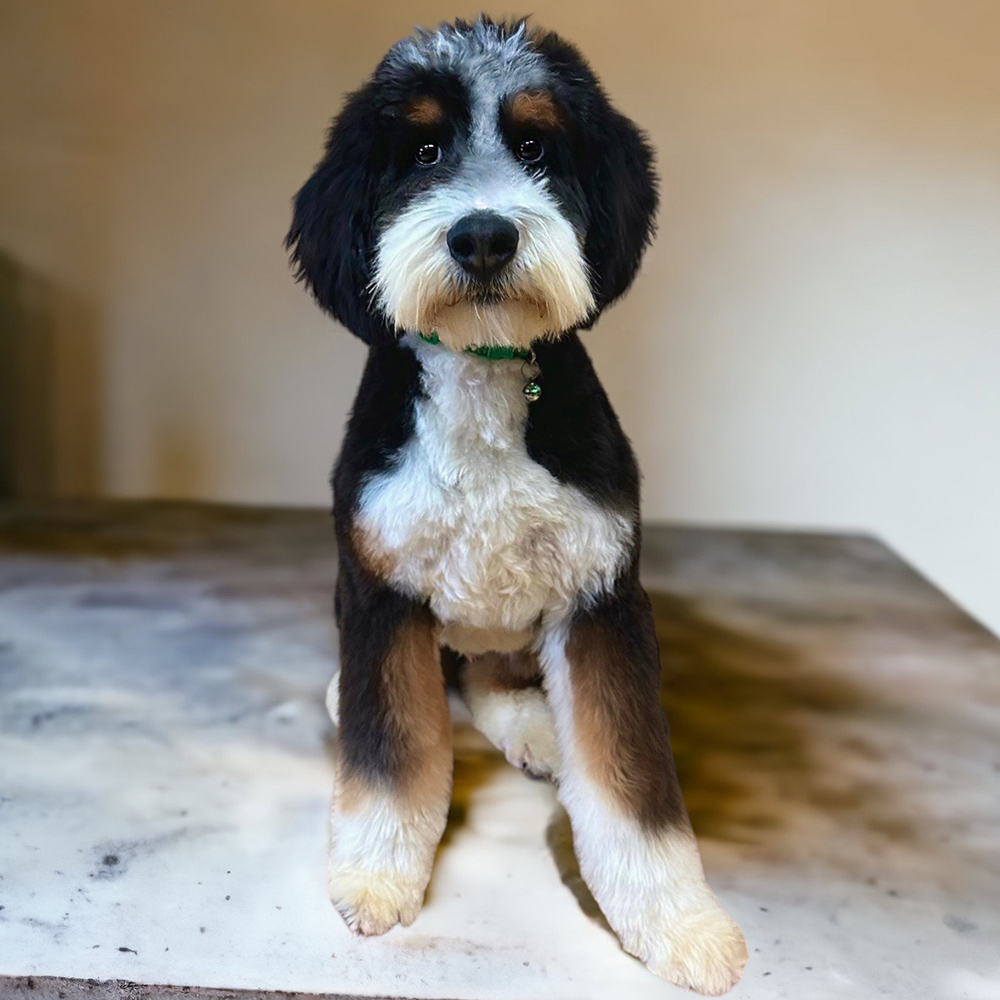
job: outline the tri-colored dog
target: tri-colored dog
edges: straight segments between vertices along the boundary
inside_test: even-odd
[[[651,234],[657,199],[650,147],[638,129],[611,106],[595,75],[575,48],[551,33],[483,18],[419,32],[397,43],[333,122],[324,157],[297,196],[288,242],[299,271],[321,306],[371,347],[333,479],[339,562],[336,606],[340,631],[339,758],[329,885],[331,899],[354,931],[371,935],[414,920],[420,908],[450,801],[452,754],[442,661],[459,657],[462,689],[478,727],[518,768],[553,779],[569,816],[583,876],[621,943],[662,978],[707,994],[725,993],[739,978],[747,957],[743,936],[706,885],[698,850],[678,787],[659,699],[660,664],[650,605],[639,583],[639,475],[633,454],[577,334],[629,288]]]

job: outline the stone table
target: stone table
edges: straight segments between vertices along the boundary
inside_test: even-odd
[[[259,997],[270,992],[470,1000],[644,1000],[688,995],[660,982],[619,948],[576,873],[566,823],[549,787],[516,773],[471,729],[462,706],[454,702],[456,779],[452,813],[424,910],[413,926],[370,941],[353,939],[324,896],[327,816],[332,777],[331,728],[322,699],[337,658],[331,610],[335,558],[329,516],[323,512],[175,504],[56,503],[0,507],[0,997]],[[747,935],[752,959],[733,998],[997,1000],[1000,994],[1000,643],[878,541],[858,536],[649,527],[645,536],[644,576],[657,613],[675,755],[711,882]]]

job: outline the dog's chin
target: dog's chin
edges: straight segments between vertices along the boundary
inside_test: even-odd
[[[443,306],[434,312],[431,318],[421,327],[435,330],[442,344],[458,351],[473,346],[507,346],[526,349],[539,339],[557,339],[564,331],[554,323],[550,314],[543,304],[529,299],[509,299],[490,301],[463,299]]]

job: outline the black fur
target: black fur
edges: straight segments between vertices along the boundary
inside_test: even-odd
[[[330,128],[324,158],[296,197],[293,222],[287,238],[299,279],[307,283],[320,305],[372,347],[334,476],[335,511],[339,527],[349,523],[363,478],[387,465],[412,432],[413,403],[420,391],[419,366],[412,352],[396,344],[396,334],[370,297],[374,248],[380,224],[419,191],[452,173],[470,125],[469,97],[458,75],[414,66],[393,58],[391,51],[365,85],[351,95]],[[582,234],[596,305],[587,326],[630,285],[652,232],[657,199],[651,151],[641,132],[611,106],[593,72],[576,48],[552,33],[533,32],[530,43],[545,58],[551,92],[561,113],[562,126],[546,134],[544,163],[524,166],[529,171],[543,170],[564,213]],[[556,342],[536,345],[544,392],[529,412],[526,442],[530,456],[562,481],[581,488],[596,501],[630,510],[638,520],[639,476],[634,457],[579,337],[571,332]],[[408,103],[420,95],[432,96],[446,111],[444,122],[431,128],[413,126],[404,116]],[[414,166],[412,152],[423,140],[441,143],[445,155],[432,173]],[[512,150],[523,137],[499,108],[501,128]],[[509,36],[522,22],[492,24],[496,32]]]
[[[348,424],[344,445],[333,472],[334,511],[340,548],[349,547],[348,530],[364,478],[385,468],[409,438],[413,430],[414,402],[421,393],[419,363],[411,350],[396,343],[371,348]]]
[[[548,470],[556,479],[579,488],[598,503],[630,511],[637,525],[639,505],[639,471],[633,452],[579,337],[573,332],[556,341],[536,344],[536,354],[540,370],[541,397],[529,407],[526,440],[529,456]]]
[[[591,674],[587,688],[603,707],[619,717],[614,730],[614,746],[605,747],[605,752],[617,758],[623,771],[629,774],[628,806],[644,829],[654,833],[686,822],[686,814],[669,745],[669,727],[660,702],[661,662],[654,617],[648,597],[639,583],[637,549],[630,566],[617,580],[614,589],[577,608],[569,627],[571,635],[582,629],[588,644],[599,641],[607,648],[607,661]],[[581,665],[571,661],[571,669],[576,673]]]
[[[643,254],[653,234],[658,199],[652,149],[643,133],[629,120],[613,108],[591,68],[575,46],[551,32],[535,33],[534,46],[544,54],[552,74],[554,96],[566,110],[567,127],[564,140],[557,132],[556,141],[565,143],[552,178],[552,190],[560,197],[571,219],[581,203],[587,207],[584,254],[590,268],[596,308],[584,326],[590,327],[603,310],[627,290],[635,276]]]
[[[578,335],[570,333],[557,341],[540,343],[535,347],[543,390],[541,398],[529,408],[525,439],[529,456],[561,482],[578,487],[596,502],[629,512],[638,525],[640,474],[631,448]],[[371,349],[333,476],[335,516],[341,548],[349,544],[347,534],[365,478],[388,467],[412,434],[414,403],[422,393],[419,362],[408,346],[389,344]]]
[[[449,774],[443,752],[448,733],[441,685],[461,668],[462,655],[435,649],[441,641],[464,645],[451,621],[438,621],[430,605],[449,580],[423,580],[412,564],[425,553],[432,574],[446,537],[417,538],[409,558],[390,524],[372,525],[357,516],[362,492],[372,477],[393,467],[416,431],[424,375],[413,335],[402,343],[372,297],[374,258],[382,233],[416,195],[451,177],[456,183],[415,210],[392,234],[401,241],[379,266],[414,266],[412,274],[379,274],[383,286],[402,276],[424,287],[387,298],[421,295],[433,279],[442,282],[426,315],[466,297],[479,305],[537,291],[512,279],[473,294],[439,239],[458,221],[450,212],[478,210],[494,182],[530,204],[538,194],[519,171],[545,176],[547,224],[574,227],[589,275],[595,305],[586,317],[587,295],[565,296],[586,327],[631,285],[652,232],[657,199],[650,147],[640,131],[613,108],[579,51],[555,35],[482,19],[470,26],[461,22],[398,43],[332,124],[323,160],[298,194],[288,244],[299,275],[323,307],[371,346],[333,480],[339,564],[336,604],[341,650],[339,744],[341,774],[417,821],[406,836],[429,837],[436,819],[444,826]],[[505,416],[527,406],[523,437],[532,481],[540,466],[614,517],[596,519],[629,536],[620,514],[632,521],[630,540],[610,541],[607,553],[621,569],[611,589],[584,582],[578,592],[555,595],[570,608],[551,622],[544,596],[526,609],[544,643],[536,660],[540,674],[523,682],[551,681],[565,669],[558,656],[547,656],[549,639],[563,645],[573,711],[555,702],[564,769],[577,767],[578,748],[592,780],[651,836],[673,827],[690,836],[659,698],[660,662],[652,611],[639,582],[639,472],[632,451],[575,328],[534,344],[541,397],[500,413]],[[457,516],[477,519],[458,533],[460,558],[486,514],[503,518],[506,511],[472,507],[481,495],[461,495],[466,455],[444,452],[457,468],[442,469],[433,455],[407,485],[416,492],[405,520],[454,499]],[[403,846],[399,831],[369,825],[371,882],[333,894],[354,928],[368,934],[388,929],[354,898],[386,892],[383,858]],[[514,519],[516,546],[543,577],[559,532],[535,531]],[[468,567],[472,609],[492,598],[489,572],[472,559],[440,574],[460,576]],[[668,900],[676,881],[645,848],[629,849],[631,837],[619,843],[629,865],[648,865]],[[661,976],[661,949],[650,959],[623,914],[599,900],[628,948],[643,956]],[[738,960],[736,944],[708,936],[705,954],[719,963]],[[594,806],[585,795],[564,800],[574,831]],[[561,555],[567,570],[586,565],[572,543]],[[583,868],[596,865],[594,846],[579,838]],[[363,881],[365,865],[345,856],[342,869]],[[488,422],[480,438],[469,434],[467,448],[490,448]],[[547,229],[523,223],[526,239],[545,241]],[[483,360],[461,389],[468,393],[483,365],[521,363]],[[501,391],[520,392],[514,377],[497,383]],[[438,351],[451,350],[443,321]],[[462,448],[461,434],[448,436],[447,449]],[[567,752],[565,725],[573,729],[574,753]],[[732,967],[705,981],[715,989]],[[377,502],[366,514],[383,517],[384,506]],[[496,619],[507,609],[497,592]],[[418,259],[428,244],[434,259]],[[698,875],[684,867],[684,883]],[[335,810],[352,808],[339,797]],[[427,487],[420,474],[437,478]]]
[[[291,249],[298,279],[306,282],[319,304],[345,326],[368,343],[389,342],[395,338],[383,315],[372,307],[367,289],[370,281],[374,216],[373,189],[378,176],[371,168],[377,161],[377,143],[373,122],[376,117],[376,87],[371,82],[351,96],[329,131],[325,156],[296,197],[292,226],[286,238],[286,246]]]

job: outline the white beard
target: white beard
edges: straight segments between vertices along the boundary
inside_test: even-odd
[[[438,333],[442,342],[455,349],[486,343],[523,347],[540,338],[556,336],[582,323],[595,307],[579,236],[564,215],[542,179],[530,177],[518,168],[497,168],[486,181],[462,174],[414,199],[382,232],[377,247],[373,291],[380,308],[398,331]],[[447,232],[462,216],[478,211],[494,211],[513,223],[519,231],[518,252],[502,277],[501,302],[480,304],[467,299],[464,281],[447,247]]]

